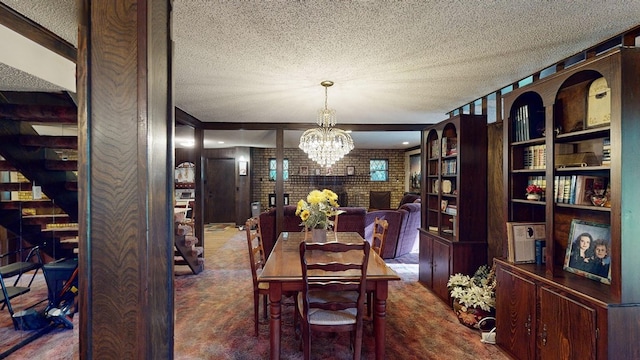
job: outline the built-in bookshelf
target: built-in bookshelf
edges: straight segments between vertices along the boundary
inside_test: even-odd
[[[640,253],[640,244],[636,235],[640,229],[640,206],[637,195],[639,170],[640,104],[637,97],[640,86],[637,81],[640,75],[640,51],[634,48],[617,48],[588,59],[527,86],[516,89],[504,96],[504,150],[505,210],[508,223],[545,223],[546,258],[537,264],[517,264],[505,254],[504,259],[497,259],[497,344],[516,358],[555,358],[560,352],[571,358],[623,358],[639,356],[640,348],[633,339],[638,336],[637,322],[640,317],[640,288],[636,285],[640,264],[634,257]],[[527,200],[526,187],[533,183],[545,188],[540,200]],[[587,241],[583,253],[575,252],[583,233],[591,231],[599,236]],[[604,275],[591,270],[598,263],[606,263],[609,272]],[[606,257],[595,256],[594,245],[601,243]],[[575,254],[580,253],[582,266],[571,265]]]
[[[441,298],[450,304],[446,284],[450,275],[454,273],[472,274],[479,266],[487,262],[486,225],[486,209],[487,129],[486,116],[462,114],[443,121],[426,129],[423,134],[422,153],[427,155],[423,158],[422,199],[422,228],[420,232],[420,253],[419,278]]]

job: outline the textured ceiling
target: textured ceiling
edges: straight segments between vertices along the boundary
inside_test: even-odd
[[[175,86],[175,105],[203,122],[247,122],[310,123],[315,121],[316,111],[324,105],[324,91],[320,84],[323,79],[336,82],[329,90],[328,106],[337,110],[338,126],[348,128],[348,124],[426,124],[443,120],[448,112],[639,24],[640,2],[619,0],[597,1],[500,0],[492,1],[236,1],[174,0]],[[75,19],[75,0],[0,0],[73,43],[77,43]]]

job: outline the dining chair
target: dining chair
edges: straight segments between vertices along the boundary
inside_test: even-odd
[[[259,311],[260,295],[263,295],[263,304],[264,318],[267,319],[267,300],[269,293],[269,283],[259,282],[257,281],[258,271],[262,269],[266,261],[265,255],[260,232],[259,219],[255,217],[247,220],[245,224],[245,228],[249,253],[249,257],[253,283],[254,316],[255,328],[255,336],[258,336],[259,330]]]
[[[382,256],[383,251],[388,230],[389,224],[387,220],[376,217],[374,221],[373,231],[371,243],[371,250],[372,250],[379,255]]]
[[[384,250],[385,242],[387,236],[389,223],[386,219],[381,219],[377,217],[374,219],[373,232],[371,240],[371,250],[380,256],[382,256]],[[373,292],[368,290],[367,295],[367,318],[371,318],[371,314],[373,303]]]
[[[353,359],[358,360],[361,356],[363,333],[363,317],[366,282],[367,265],[370,251],[370,245],[366,240],[361,243],[340,243],[336,242],[318,243],[300,242],[300,259],[302,271],[303,289],[298,295],[296,303],[302,330],[302,340],[304,359],[309,359],[311,351],[311,331],[338,332],[351,332],[351,339],[354,351]],[[344,276],[347,271],[354,274],[351,276]],[[332,277],[333,274],[343,276]]]

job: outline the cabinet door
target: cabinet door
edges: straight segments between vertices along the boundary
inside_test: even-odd
[[[496,317],[497,325],[496,340],[498,345],[509,352],[517,359],[535,359],[535,329],[536,317],[535,296],[536,286],[533,282],[523,278],[505,269],[498,267],[496,273],[497,284],[496,299]]]
[[[573,300],[547,287],[539,288],[540,318],[538,329],[540,356],[541,359],[596,359],[596,310]]]
[[[419,239],[419,281],[425,284],[429,289],[433,288],[433,261],[432,263],[433,255],[433,239],[426,235],[421,233]]]
[[[440,298],[449,303],[449,294],[447,286],[447,283],[450,276],[450,247],[448,244],[435,240],[434,239],[432,248],[433,250],[433,290]]]

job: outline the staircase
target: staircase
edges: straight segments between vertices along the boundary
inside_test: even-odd
[[[78,236],[78,175],[77,107],[72,97],[67,93],[49,93],[0,91],[0,180],[0,225],[7,230],[7,241],[0,241],[0,253],[12,251],[31,245],[40,245],[45,263],[55,259],[77,256]],[[195,274],[203,270],[202,251],[195,246],[196,237],[184,234],[175,236],[176,264],[187,264]],[[10,263],[20,259],[7,259]]]
[[[193,235],[193,226],[190,224],[176,224],[175,249],[174,261],[175,265],[187,265],[195,275],[205,270],[204,269],[203,247],[195,246],[199,242],[198,238]]]
[[[3,176],[0,186],[0,225],[8,230],[8,241],[2,250],[11,251],[26,245],[39,245],[46,260],[73,257],[77,251],[78,227],[77,160],[77,108],[72,98],[66,93],[5,92],[0,93],[0,155],[3,159],[0,163],[0,171]]]

